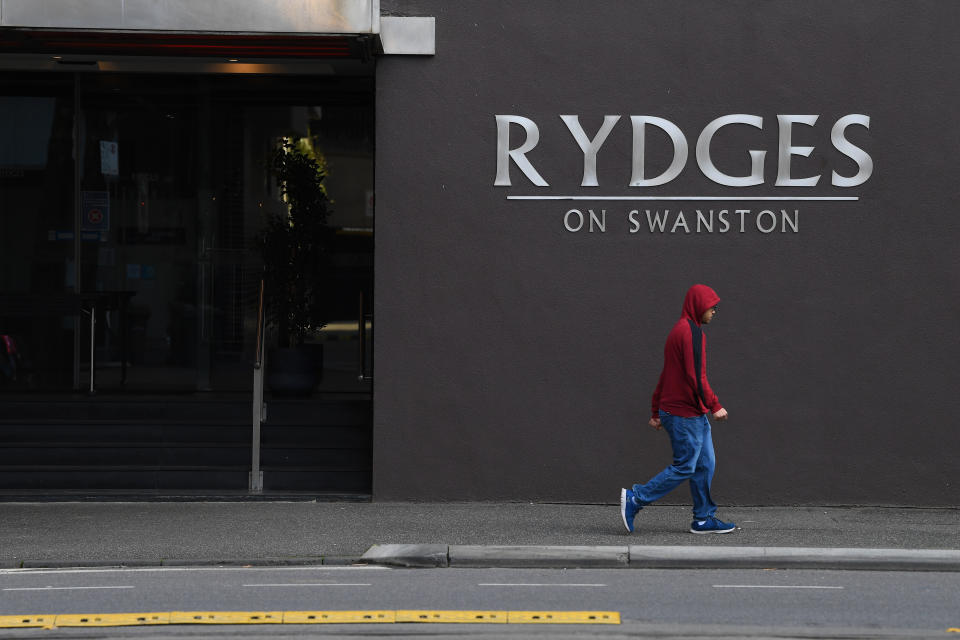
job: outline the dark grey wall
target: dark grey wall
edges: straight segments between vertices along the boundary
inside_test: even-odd
[[[667,438],[645,426],[666,334],[679,315],[685,290],[695,282],[710,284],[724,301],[709,331],[709,379],[732,418],[713,425],[718,461],[713,495],[722,504],[849,504],[957,505],[960,438],[954,406],[958,388],[958,195],[960,3],[856,1],[643,2],[463,0],[383,1],[384,11],[437,17],[437,56],[381,58],[377,72],[375,499],[510,500],[615,502],[621,486],[648,479],[670,461]],[[584,202],[580,208],[607,209],[606,233],[567,232],[562,217],[575,203],[507,201],[507,194],[648,195],[859,195],[858,202],[785,202],[782,206],[800,211],[800,232],[761,234],[750,223],[763,202],[701,202],[700,209],[752,209],[746,233],[631,233],[626,212],[652,204]],[[685,130],[691,155],[682,177],[660,188],[630,188],[630,114],[666,117]],[[693,145],[706,122],[731,112],[760,115],[765,128],[731,127],[715,138],[715,160],[730,173],[748,173],[748,149],[767,149],[765,186],[738,189],[711,184],[696,167]],[[495,187],[496,114],[521,114],[539,123],[542,142],[528,157],[552,186],[539,190],[512,166],[513,187]],[[793,176],[825,174],[817,188],[776,188],[777,114],[821,114],[816,128],[796,127],[794,145],[817,146],[811,157],[793,159]],[[850,128],[849,138],[873,157],[874,175],[860,187],[842,190],[830,187],[830,170],[852,176],[857,167],[830,146],[830,125],[849,112],[870,115],[871,129]],[[577,114],[591,136],[607,113],[623,116],[598,156],[599,188],[579,187],[583,157],[559,114]],[[650,170],[666,167],[666,138],[648,134]],[[691,202],[659,206],[693,212]],[[685,487],[671,501],[689,501]]]

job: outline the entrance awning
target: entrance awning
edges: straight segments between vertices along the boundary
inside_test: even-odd
[[[0,53],[44,53],[188,56],[192,57],[238,55],[260,58],[285,57],[357,57],[365,54],[364,48],[371,47],[373,53],[431,55],[435,52],[434,17],[380,17],[380,0],[182,0],[0,0]]]

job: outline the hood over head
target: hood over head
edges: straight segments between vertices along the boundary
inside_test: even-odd
[[[683,306],[682,313],[682,318],[692,320],[699,326],[701,323],[701,318],[704,312],[720,302],[720,298],[713,289],[708,286],[700,284],[695,284],[687,292]]]

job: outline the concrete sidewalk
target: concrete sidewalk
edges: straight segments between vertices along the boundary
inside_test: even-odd
[[[417,549],[439,560],[430,566],[597,566],[596,557],[616,558],[609,566],[793,566],[960,570],[960,509],[833,507],[727,507],[718,514],[741,528],[727,535],[696,536],[689,533],[690,507],[650,506],[639,513],[633,535],[623,529],[618,506],[500,503],[243,502],[72,502],[24,503],[0,502],[0,567],[229,564],[343,564],[355,562],[377,544],[365,560],[404,566],[396,559]]]

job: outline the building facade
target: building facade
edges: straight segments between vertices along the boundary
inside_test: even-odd
[[[88,422],[113,401],[186,407],[201,415],[214,405],[248,423],[257,335],[258,257],[250,250],[265,208],[284,206],[262,160],[284,139],[306,141],[326,160],[337,240],[330,298],[335,317],[321,335],[324,375],[310,401],[268,397],[263,479],[267,490],[355,491],[379,500],[495,500],[615,503],[620,486],[652,476],[670,457],[667,437],[646,427],[665,339],[690,284],[709,283],[723,300],[709,331],[709,380],[732,417],[713,429],[719,459],[714,496],[722,503],[956,505],[953,451],[960,443],[948,410],[959,347],[949,331],[959,264],[951,203],[958,192],[948,155],[960,135],[952,114],[960,96],[953,29],[960,13],[953,3],[642,2],[381,0],[377,2],[253,2],[229,21],[182,6],[157,17],[137,13],[135,2],[91,25],[88,2],[61,0],[61,12],[27,17],[29,2],[2,1],[3,142],[0,181],[2,189],[4,331],[30,360],[29,378],[5,385],[5,403],[16,410],[68,394]],[[32,416],[6,422],[8,452],[43,439],[27,432]],[[248,433],[236,439],[229,486],[245,487]],[[177,489],[205,489],[193,466],[184,462]],[[287,430],[276,447],[266,443],[279,420]],[[101,305],[99,329],[88,326],[91,303]],[[79,397],[93,369],[98,393]],[[156,425],[143,416],[125,419],[133,429]],[[270,485],[283,472],[299,480]]]

